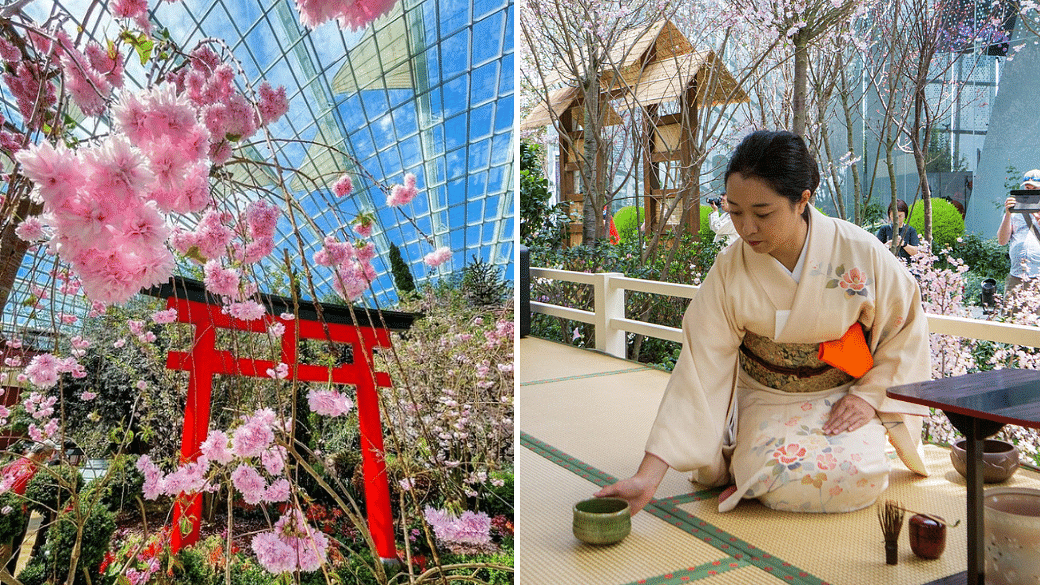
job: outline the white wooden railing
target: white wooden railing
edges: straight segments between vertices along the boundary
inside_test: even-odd
[[[697,286],[629,278],[620,273],[589,273],[532,267],[530,273],[532,279],[544,279],[591,285],[594,291],[594,311],[587,311],[530,300],[531,312],[587,323],[594,325],[596,349],[621,358],[626,357],[626,333],[630,332],[670,341],[682,342],[680,329],[625,318],[625,290],[692,299],[698,290]],[[928,314],[929,332],[1040,348],[1040,327],[1001,323],[987,320]]]

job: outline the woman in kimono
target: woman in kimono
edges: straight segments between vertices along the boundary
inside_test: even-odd
[[[683,316],[684,346],[670,378],[636,475],[600,490],[596,495],[628,499],[634,514],[651,499],[668,468],[692,472],[695,482],[713,486],[730,485],[719,497],[719,511],[729,511],[743,498],[756,498],[769,507],[785,511],[844,512],[870,506],[887,486],[890,467],[885,436],[908,468],[922,475],[927,473],[919,452],[922,417],[928,409],[885,397],[887,387],[930,379],[930,353],[926,322],[917,283],[900,262],[872,235],[854,224],[824,216],[808,203],[820,181],[816,164],[799,136],[786,132],[757,131],[743,139],[724,174],[730,214],[742,240],[722,251]]]

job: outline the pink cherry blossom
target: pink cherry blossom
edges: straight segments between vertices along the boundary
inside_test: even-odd
[[[215,463],[224,464],[230,463],[233,459],[234,455],[228,447],[229,440],[227,436],[223,431],[215,430],[211,430],[207,436],[206,440],[200,445],[200,451],[206,458]]]
[[[289,482],[286,478],[279,478],[271,483],[267,488],[264,495],[264,500],[272,503],[288,501],[291,491],[291,486]]]
[[[232,438],[232,451],[237,457],[248,458],[259,456],[274,440],[274,433],[269,422],[265,421],[261,416],[255,416],[248,419],[233,431]]]
[[[167,324],[176,322],[177,318],[177,308],[172,308],[164,311],[157,311],[151,315],[152,321],[157,324]]]
[[[437,267],[449,260],[452,256],[452,252],[450,248],[445,246],[439,248],[433,252],[429,253],[424,256],[424,263],[432,267]]]
[[[343,174],[336,182],[333,187],[333,192],[339,197],[343,197],[349,195],[352,191],[353,187],[351,178],[349,175]]]
[[[46,238],[43,224],[39,216],[32,216],[20,222],[14,233],[21,239],[28,242],[34,242],[42,240]]]
[[[237,270],[223,268],[218,260],[212,259],[207,261],[204,267],[204,283],[208,291],[217,295],[237,297],[239,293],[239,288],[241,281],[241,277]]]
[[[233,303],[225,307],[228,314],[235,318],[246,321],[257,320],[262,318],[266,313],[266,309],[261,305],[254,301],[243,301],[245,302]]]
[[[391,190],[391,194],[387,198],[387,205],[391,207],[396,207],[409,203],[417,196],[418,192],[416,185],[416,178],[414,174],[409,173],[405,175],[404,185],[394,185]]]
[[[340,416],[350,411],[353,407],[353,403],[351,399],[334,389],[327,390],[311,389],[308,394],[308,403],[312,412],[326,416]]]
[[[344,29],[357,30],[366,26],[379,17],[389,12],[399,0],[296,0],[301,22],[304,26],[312,29],[332,19],[336,19],[339,26]]]
[[[284,86],[280,86],[274,90],[267,81],[264,81],[259,88],[259,97],[258,108],[260,112],[261,124],[266,126],[274,122],[287,112],[289,108],[289,104],[286,95],[286,90]]]
[[[267,376],[279,380],[286,379],[289,374],[288,369],[288,365],[281,361],[275,368],[268,368],[266,371]]]
[[[255,468],[246,464],[240,464],[231,475],[232,483],[242,494],[245,502],[252,505],[258,504],[264,500],[265,494],[267,487],[263,477],[259,474]]]

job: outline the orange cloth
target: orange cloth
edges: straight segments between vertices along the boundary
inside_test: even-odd
[[[867,345],[861,324],[857,322],[852,325],[840,339],[821,343],[819,349],[818,358],[822,361],[851,375],[856,378],[863,377],[873,366],[873,358]]]

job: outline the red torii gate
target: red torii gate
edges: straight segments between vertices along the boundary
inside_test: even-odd
[[[280,320],[280,313],[293,313],[293,299],[272,295],[258,295],[267,312],[262,320],[243,321],[221,312],[220,299],[205,292],[203,282],[174,276],[171,283],[143,291],[150,295],[167,299],[167,308],[177,308],[177,321],[194,324],[194,341],[190,352],[169,351],[166,368],[189,371],[181,456],[182,463],[196,460],[209,431],[212,379],[217,374],[268,378],[267,370],[277,366],[277,362],[236,357],[229,352],[215,350],[217,329],[265,333],[271,323],[279,322],[286,326],[281,341],[281,361],[289,366],[288,380],[348,384],[356,387],[356,401],[361,439],[366,508],[370,531],[380,558],[397,559],[376,387],[389,387],[391,383],[388,373],[373,371],[372,350],[390,347],[389,330],[404,330],[411,326],[415,315],[391,311],[377,311],[300,300],[297,318],[292,321]],[[198,541],[201,518],[202,494],[179,498],[174,511],[171,550],[175,552]],[[352,349],[352,362],[331,367],[297,363],[299,339],[315,339],[350,345]],[[193,528],[186,534],[181,533],[182,518],[186,518]]]

